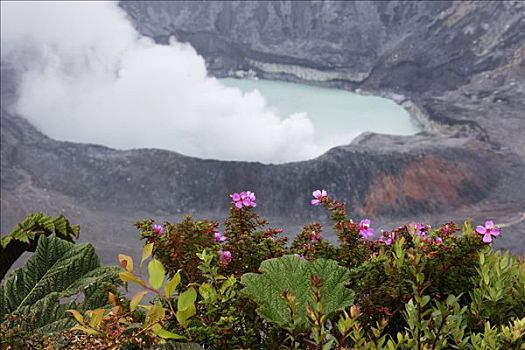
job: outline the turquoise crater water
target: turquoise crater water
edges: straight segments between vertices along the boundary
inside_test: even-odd
[[[419,131],[409,114],[404,108],[389,99],[375,96],[365,96],[347,91],[338,89],[311,86],[302,84],[269,80],[255,80],[228,78],[219,80],[226,86],[238,88],[244,92],[250,92],[256,89],[265,97],[269,108],[274,110],[279,116],[286,117],[295,113],[305,112],[314,126],[319,143],[332,143],[336,142],[341,145],[350,143],[353,138],[366,131],[384,134],[399,135],[413,135]]]

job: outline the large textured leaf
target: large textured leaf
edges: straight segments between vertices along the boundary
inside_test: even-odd
[[[120,268],[109,266],[101,267],[97,256],[92,245],[88,244],[74,244],[52,235],[48,237],[41,235],[38,240],[38,244],[35,252],[23,267],[11,273],[0,288],[0,320],[7,314],[12,313],[31,314],[35,317],[31,324],[32,329],[44,332],[52,332],[61,330],[72,326],[75,322],[64,310],[71,309],[93,309],[107,304],[107,294],[99,288],[102,283],[108,281],[117,281]]]
[[[260,267],[261,274],[250,273],[243,275],[241,281],[245,286],[242,292],[253,300],[259,305],[257,311],[262,317],[283,327],[298,329],[304,329],[308,327],[308,323],[306,315],[306,305],[314,306],[314,297],[311,291],[310,279],[314,274],[321,278],[322,284],[320,292],[323,309],[322,310],[325,315],[330,316],[335,312],[343,309],[353,302],[353,292],[345,286],[349,278],[349,273],[347,269],[338,265],[336,261],[321,259],[310,262],[294,256],[285,256],[283,257],[264,261]],[[282,298],[285,291],[291,293],[295,298],[297,319],[294,325],[291,318],[288,303]]]
[[[67,219],[63,215],[53,218],[40,212],[27,216],[21,223],[17,224],[11,233],[5,236],[0,239],[0,281],[4,276],[12,265],[20,256],[23,252],[28,251],[34,252],[36,248],[39,235],[44,235],[48,236],[54,234],[61,238],[72,242],[74,238],[78,238],[79,232],[79,225],[71,225]]]

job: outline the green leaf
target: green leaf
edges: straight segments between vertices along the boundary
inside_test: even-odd
[[[162,286],[165,276],[165,271],[164,267],[160,261],[156,259],[154,259],[149,262],[148,266],[149,278],[149,282],[152,288],[157,289],[158,289]]]
[[[130,311],[134,311],[142,300],[144,296],[149,292],[147,291],[139,291],[134,295],[130,301]]]
[[[28,233],[23,231],[17,230],[19,231],[15,231],[12,236],[14,239],[19,241],[25,243],[29,244],[30,243],[28,235]]]
[[[197,293],[193,287],[190,287],[184,292],[180,294],[177,303],[177,310],[176,317],[178,321],[181,326],[186,327],[189,319],[196,313],[195,302],[197,297]]]
[[[11,233],[1,238],[0,243],[0,280],[3,279],[8,270],[19,257],[26,251],[34,252],[36,248],[39,235],[49,236],[53,234],[62,239],[73,242],[73,238],[78,238],[79,228],[77,225],[71,225],[62,214],[55,219],[40,212],[28,216],[21,222],[17,224]]]
[[[179,284],[181,280],[181,276],[180,271],[178,271],[169,282],[166,283],[164,287],[165,296],[170,299]]]
[[[75,325],[75,326],[70,329],[73,330],[78,330],[83,332],[87,334],[94,335],[99,335],[99,332],[91,328],[79,325]]]
[[[163,328],[162,327],[159,323],[156,324],[151,327],[153,328],[151,328],[154,334],[164,339],[171,339],[184,340],[187,338],[183,336],[169,331]]]
[[[206,303],[215,303],[217,299],[217,293],[215,288],[209,283],[204,283],[199,286],[199,293],[202,297]]]
[[[78,323],[82,325],[85,323],[82,315],[79,311],[71,309],[72,310],[65,310],[70,313],[71,313]]]
[[[132,282],[140,285],[144,287],[146,286],[145,282],[136,276],[132,273],[128,271],[122,271],[124,272],[120,272],[119,275],[120,279],[124,282]]]
[[[98,309],[89,311],[88,315],[90,316],[90,321],[89,323],[90,327],[94,329],[98,329],[103,318],[104,314],[106,310],[102,308]]]
[[[158,300],[148,311],[146,315],[146,318],[144,324],[147,327],[154,324],[159,322],[163,319],[165,315],[165,311],[162,305]]]
[[[177,306],[178,310],[183,310],[188,308],[194,304],[196,300],[197,296],[197,294],[194,288],[190,286],[187,290],[180,294],[180,295],[177,302]]]
[[[148,259],[152,254],[154,243],[148,243],[150,244],[146,244],[143,249],[142,257],[140,265],[140,269],[142,269],[142,266],[146,259]]]
[[[294,256],[289,255],[264,261],[260,267],[261,274],[249,273],[242,276],[241,283],[245,286],[242,292],[258,304],[257,312],[268,321],[290,329],[301,330],[306,330],[309,326],[306,314],[307,304],[315,310],[315,301],[310,289],[310,278],[314,275],[321,277],[322,285],[320,289],[322,310],[323,314],[330,318],[336,311],[341,310],[353,303],[353,292],[345,287],[349,279],[349,272],[346,268],[339,266],[337,262],[332,260],[319,259],[312,262],[307,261]],[[288,304],[282,296],[286,292],[294,296],[294,303],[298,308],[294,311],[298,319],[292,320]]]
[[[194,304],[191,304],[188,308],[179,310],[177,311],[176,316],[177,320],[182,327],[186,327],[190,318],[196,314],[196,309]]]
[[[34,319],[26,325],[28,330],[51,333],[60,331],[73,326],[75,322],[66,311],[68,309],[81,311],[98,308],[107,304],[107,293],[101,290],[101,285],[107,282],[116,283],[118,279],[117,275],[119,268],[115,266],[109,266],[101,267],[93,246],[89,244],[74,244],[59,238],[54,235],[49,236],[41,235],[38,240],[36,250],[23,267],[12,272],[0,289],[0,320],[9,313],[34,315]]]

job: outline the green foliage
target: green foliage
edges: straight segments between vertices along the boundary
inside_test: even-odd
[[[205,220],[194,221],[191,216],[187,216],[179,223],[174,224],[167,222],[162,225],[163,233],[159,234],[153,230],[154,222],[151,220],[144,220],[136,223],[135,226],[141,230],[141,238],[145,239],[147,243],[154,243],[151,247],[154,251],[154,255],[163,265],[168,276],[172,276],[184,266],[184,270],[182,276],[183,280],[188,283],[195,282],[198,277],[198,266],[200,262],[196,255],[206,248],[211,248],[213,245],[213,234],[219,223]]]
[[[351,270],[351,281],[357,297],[357,301],[362,310],[364,326],[370,326],[384,318],[389,319],[388,330],[393,333],[403,330],[406,326],[402,313],[407,302],[416,295],[413,286],[417,281],[417,277],[422,274],[425,278],[420,287],[428,297],[443,301],[450,295],[461,295],[463,305],[470,303],[470,292],[475,286],[479,252],[486,249],[479,236],[473,234],[469,227],[468,223],[464,226],[462,234],[458,235],[459,228],[454,223],[447,223],[436,229],[429,229],[421,236],[415,232],[414,225],[405,225],[394,230],[389,234],[396,237],[395,241],[389,246],[379,243],[370,244],[374,252],[360,265]],[[436,241],[436,237],[440,237],[442,241]]]
[[[194,287],[189,287],[177,296],[176,311],[171,297],[176,293],[182,277],[178,271],[171,280],[165,282],[165,269],[161,262],[155,259],[151,259],[148,264],[149,277],[147,281],[141,274],[143,264],[151,258],[153,243],[149,243],[143,248],[142,258],[137,271],[132,257],[120,253],[118,257],[121,266],[124,270],[119,273],[121,281],[135,283],[143,289],[139,291],[126,303],[118,303],[114,295],[110,294],[111,310],[101,308],[87,311],[83,314],[75,310],[68,310],[78,323],[70,330],[81,332],[73,338],[84,347],[89,347],[97,344],[104,349],[120,348],[124,346],[137,347],[147,349],[160,348],[171,349],[194,349],[196,344],[186,343],[170,343],[190,340],[191,336],[185,329],[196,312],[195,304],[197,296]],[[178,332],[171,331],[165,328],[165,324],[169,324],[173,319],[178,321]],[[141,304],[146,294],[153,294],[155,298],[150,305]]]
[[[479,252],[479,266],[477,269],[478,274],[472,280],[475,287],[470,291],[471,301],[470,308],[472,315],[470,326],[475,329],[482,330],[484,321],[489,321],[493,324],[502,324],[511,319],[516,317],[521,318],[525,317],[525,265],[523,258],[511,257],[508,252],[502,254],[498,252],[493,253]]]
[[[9,314],[31,315],[31,321],[23,325],[26,329],[38,333],[54,333],[62,330],[72,325],[72,321],[66,313],[66,309],[89,309],[106,304],[106,293],[100,288],[105,284],[112,284],[116,283],[118,268],[109,266],[101,266],[92,245],[88,244],[82,244],[76,245],[52,235],[48,237],[40,234],[35,252],[23,267],[13,272],[0,287],[0,320]]]
[[[53,218],[41,212],[37,212],[37,213],[27,216],[23,221],[16,225],[12,232],[9,234],[4,236],[0,241],[0,247],[5,248],[13,241],[17,241],[29,244],[37,239],[39,235],[43,234],[47,236],[54,233],[56,236],[65,240],[72,241],[73,237],[78,239],[79,233],[79,225],[71,225],[67,219],[62,214],[53,219]]]
[[[67,219],[63,215],[53,218],[40,212],[27,216],[22,222],[18,223],[10,234],[6,235],[0,239],[0,279],[1,281],[14,262],[18,259],[23,252],[28,251],[34,252],[36,248],[38,239],[40,235],[48,236],[53,234],[62,239],[73,242],[73,238],[78,238],[79,234],[79,225],[71,225]]]
[[[81,245],[76,246],[50,236],[61,243],[48,254],[37,251],[23,271],[6,281],[0,292],[0,316],[6,314],[0,330],[11,346],[21,347],[20,333],[29,346],[42,348],[50,343],[44,332],[52,332],[75,320],[77,325],[62,334],[54,344],[55,348],[90,349],[140,348],[147,349],[194,348],[200,345],[212,349],[241,348],[273,349],[282,348],[327,350],[332,349],[525,349],[525,259],[491,251],[469,221],[461,228],[452,222],[436,227],[411,223],[388,232],[382,230],[379,239],[369,237],[368,220],[358,224],[349,217],[344,204],[323,195],[318,202],[330,212],[340,244],[334,245],[322,237],[322,226],[317,223],[309,224],[287,245],[280,229],[267,228],[268,223],[258,216],[252,204],[232,205],[222,233],[218,232],[218,222],[185,218],[181,223],[157,225],[150,219],[137,223],[146,242],[139,265],[128,255],[118,255],[121,267],[120,280],[137,285],[141,289],[129,299],[109,293],[109,306],[104,307],[107,295],[98,289],[100,278],[98,273],[82,270],[87,265],[91,270],[102,271],[97,261],[92,266],[87,263],[94,254]],[[83,290],[85,294],[84,302],[74,300]],[[11,237],[9,244],[27,243]],[[36,306],[36,311],[26,316],[21,314]],[[108,267],[107,276],[115,276],[115,271]],[[65,308],[72,315],[69,319],[64,317]]]
[[[306,224],[300,233],[295,237],[290,246],[290,252],[303,257],[308,260],[312,260],[318,258],[332,259],[337,260],[337,248],[335,247],[329,242],[322,237],[322,226],[318,223]]]
[[[339,242],[337,246],[322,238],[322,225],[315,223],[307,224],[288,246],[279,229],[267,229],[267,222],[258,216],[252,206],[231,207],[228,218],[224,222],[225,243],[216,238],[218,223],[189,219],[177,224],[164,223],[164,235],[154,231],[153,221],[145,221],[141,227],[143,237],[153,244],[153,255],[164,264],[168,276],[180,273],[183,285],[190,282],[197,292],[196,312],[185,329],[174,320],[165,327],[170,330],[186,332],[192,340],[212,348],[255,348],[272,349],[288,345],[293,348],[328,349],[337,346],[341,348],[376,349],[449,348],[470,349],[478,338],[487,342],[494,336],[501,340],[503,330],[514,335],[520,330],[504,328],[523,317],[524,260],[493,255],[469,221],[461,227],[451,222],[435,227],[410,223],[388,232],[382,230],[379,239],[362,238],[360,224],[353,221],[347,213],[345,204],[324,196],[318,201],[330,213]],[[332,309],[325,295],[337,296],[338,287],[329,286],[325,280],[331,273],[327,269],[314,274],[303,271],[303,265],[316,264],[324,259],[332,260],[330,269],[347,268],[342,288],[347,291],[344,284],[351,286],[355,305],[350,310]],[[267,271],[268,266],[280,259],[291,259],[287,266]],[[239,278],[245,284],[243,293],[239,293]],[[490,331],[483,333],[488,320],[491,324]],[[221,252],[231,253],[231,259],[222,257]],[[292,257],[281,258],[294,253],[304,260]],[[481,263],[480,252],[487,258]],[[349,301],[337,305],[349,305]]]
[[[279,257],[287,253],[286,245],[287,239],[279,234],[282,230],[270,228],[266,228],[268,222],[257,214],[254,208],[250,207],[244,208],[241,211],[233,206],[230,209],[230,214],[224,222],[225,229],[224,234],[227,239],[223,249],[231,252],[233,258],[231,262],[225,267],[225,271],[238,277],[242,276],[244,273],[256,271],[262,262],[268,259]]]
[[[243,275],[241,282],[245,286],[242,292],[258,304],[257,312],[265,319],[291,331],[303,331],[309,328],[309,323],[307,317],[307,306],[314,308],[316,303],[315,296],[311,291],[311,280],[314,275],[321,279],[320,293],[321,313],[328,317],[332,316],[336,311],[341,310],[352,303],[352,291],[345,287],[348,281],[349,273],[347,269],[338,265],[336,261],[320,259],[311,262],[294,256],[284,256],[264,261],[260,267],[261,274],[250,273]]]
[[[130,311],[133,312],[138,308],[146,311],[144,322],[141,327],[144,329],[151,329],[155,335],[163,339],[186,339],[186,337],[169,331],[162,327],[162,323],[166,321],[166,314],[171,314],[171,317],[176,319],[181,327],[185,328],[188,324],[189,319],[195,315],[196,290],[192,287],[188,288],[178,296],[177,309],[176,312],[172,300],[172,296],[179,286],[181,279],[179,271],[174,275],[170,281],[165,281],[165,269],[162,263],[156,259],[151,259],[148,264],[149,279],[147,281],[141,276],[142,266],[151,256],[153,248],[153,243],[149,243],[144,246],[141,262],[138,268],[138,274],[135,273],[133,260],[130,256],[119,254],[119,260],[121,265],[125,271],[120,272],[119,276],[123,282],[131,282],[143,288],[134,295],[130,302]],[[159,299],[151,306],[143,305],[139,304],[148,292],[154,295]]]

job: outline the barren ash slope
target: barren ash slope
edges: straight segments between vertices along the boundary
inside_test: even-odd
[[[322,187],[337,197],[346,200],[354,216],[372,218],[376,224],[392,225],[415,220],[427,220],[432,223],[469,218],[479,222],[488,218],[508,224],[498,245],[518,253],[525,253],[525,29],[525,3],[519,1],[501,2],[293,2],[125,2],[120,4],[140,32],[166,44],[172,34],[179,40],[191,43],[206,60],[211,74],[223,77],[232,71],[253,69],[261,77],[324,85],[391,97],[404,105],[424,125],[425,131],[415,136],[407,137],[365,134],[349,145],[338,147],[313,160],[279,165],[203,160],[161,150],[117,151],[99,146],[54,141],[39,132],[25,121],[2,108],[1,188],[2,232],[6,232],[29,211],[63,212],[83,228],[84,239],[94,241],[109,262],[117,252],[137,243],[131,221],[147,216],[173,219],[185,213],[219,218],[227,206],[227,194],[244,188],[257,192],[259,212],[291,227],[320,217],[320,210],[307,205],[311,190]],[[8,105],[16,86],[6,78],[9,68],[2,70],[2,106]]]

